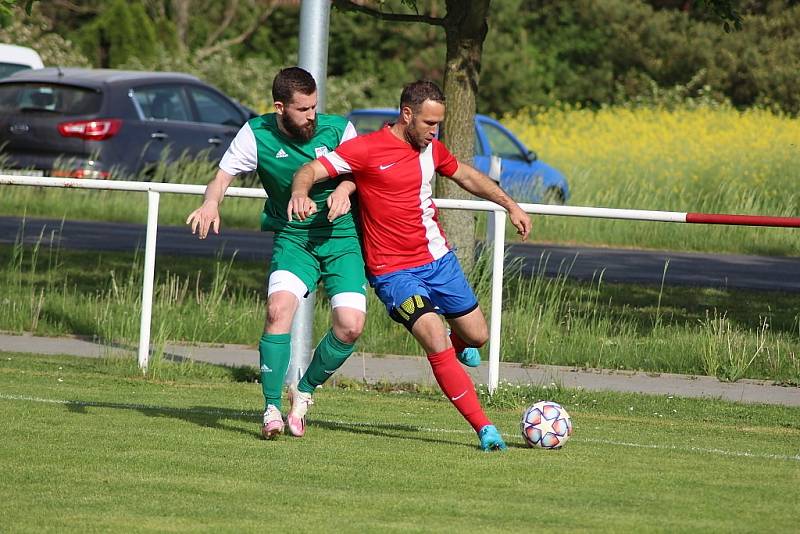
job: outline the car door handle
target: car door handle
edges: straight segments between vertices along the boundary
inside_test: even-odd
[[[153,139],[165,139],[169,138],[169,135],[163,132],[154,132],[149,135]]]
[[[208,143],[210,144],[217,145],[221,144],[221,139],[217,137],[212,137],[208,139]]]

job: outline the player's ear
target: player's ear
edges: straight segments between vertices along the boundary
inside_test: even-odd
[[[410,123],[413,116],[413,112],[410,106],[403,106],[400,111],[400,115],[403,120],[403,122],[408,123]]]
[[[275,110],[278,115],[282,115],[284,110],[284,103],[280,101],[276,101],[275,100],[274,105]]]

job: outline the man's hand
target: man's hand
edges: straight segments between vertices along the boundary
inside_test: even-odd
[[[328,220],[331,222],[338,217],[347,213],[351,210],[351,205],[350,196],[356,189],[355,183],[348,175],[345,180],[344,178],[327,198],[327,205],[329,209]]]
[[[208,233],[209,229],[213,227],[214,233],[219,234],[221,220],[219,213],[219,204],[222,202],[225,192],[235,177],[219,168],[217,173],[207,186],[204,197],[204,201],[201,207],[192,212],[187,219],[185,223],[191,226],[192,234],[199,234],[199,239],[205,239]]]
[[[525,241],[529,234],[532,227],[532,223],[528,214],[521,209],[518,205],[514,205],[510,211],[509,209],[509,218],[512,224],[517,230],[518,235],[520,235],[522,240]]]
[[[336,219],[336,218],[349,212],[351,208],[351,203],[349,194],[343,191],[339,188],[337,188],[327,197],[327,203],[329,210],[327,219],[331,222]]]
[[[193,211],[186,220],[186,224],[190,225],[193,235],[199,233],[199,239],[205,239],[210,228],[213,228],[215,234],[219,234],[219,230],[221,221],[218,209],[218,203],[214,201],[205,201],[201,207]]]
[[[316,203],[311,200],[306,194],[297,193],[293,194],[287,207],[287,216],[289,221],[292,221],[295,216],[298,220],[303,221],[311,215],[317,212],[317,208]]]

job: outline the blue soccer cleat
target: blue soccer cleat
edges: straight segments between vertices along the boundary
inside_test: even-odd
[[[471,367],[478,367],[481,361],[481,357],[479,352],[477,348],[471,347],[466,347],[462,352],[456,353],[456,356],[459,361],[466,366]]]
[[[479,430],[478,435],[480,442],[480,446],[482,450],[489,452],[499,450],[506,450],[507,447],[500,434],[494,425],[486,425]]]
[[[463,351],[455,353],[457,358],[463,365],[470,367],[478,367],[481,361],[481,357],[479,352],[477,348],[471,347],[466,347]],[[451,330],[449,328],[447,332],[448,338],[451,334]]]

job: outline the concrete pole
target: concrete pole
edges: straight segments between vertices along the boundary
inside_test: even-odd
[[[317,112],[324,112],[326,99],[325,85],[327,72],[328,38],[330,7],[330,0],[303,0],[301,4],[299,41],[298,66],[310,72],[317,83],[318,99]],[[285,380],[286,384],[297,383],[309,365],[312,357],[314,331],[313,324],[316,292],[312,293],[301,301],[293,321],[291,331],[291,359]]]

